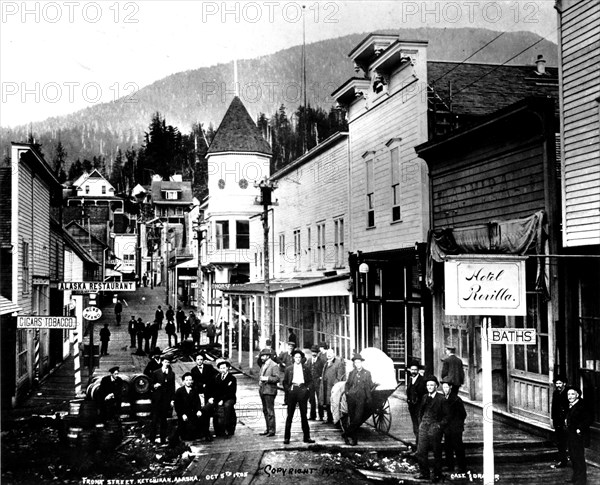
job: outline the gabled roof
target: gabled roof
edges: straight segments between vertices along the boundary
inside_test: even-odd
[[[263,137],[260,131],[254,122],[240,99],[236,96],[232,101],[223,119],[206,154],[212,154],[230,152],[259,153],[271,156],[272,152],[271,147]]]
[[[110,247],[105,243],[103,242],[92,234],[86,229],[78,223],[74,220],[66,224],[65,228],[67,231],[70,227],[74,227],[78,230],[81,231],[87,235],[91,236],[91,238],[95,243],[99,244],[104,247],[106,248]]]
[[[73,237],[64,227],[62,236],[65,243],[67,245],[85,262],[99,266],[101,264],[80,244]]]
[[[457,115],[484,116],[511,105],[525,98],[533,96],[547,96],[558,99],[558,68],[546,67],[546,74],[537,74],[535,65],[508,65],[467,63],[434,61],[427,61],[427,73],[428,83],[435,91],[451,108],[453,113]],[[558,116],[558,103],[556,103],[557,114]]]
[[[191,205],[193,200],[191,181],[178,182],[168,181],[153,181],[151,187],[152,203],[164,205]],[[177,200],[165,199],[163,195],[163,191],[178,191],[181,195]]]
[[[88,181],[98,182],[100,180],[104,180],[108,185],[114,192],[114,188],[108,181],[97,169],[93,169],[90,173],[84,173],[77,179],[73,182],[73,186],[78,188],[84,185]]]

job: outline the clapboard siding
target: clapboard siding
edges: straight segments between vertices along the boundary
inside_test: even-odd
[[[562,166],[562,188],[564,204],[563,213],[563,242],[565,246],[577,246],[600,243],[600,123],[599,106],[596,100],[600,93],[600,3],[595,0],[584,0],[574,3],[566,2],[561,18],[561,60],[563,68],[563,78],[561,95],[564,115],[562,131],[564,151]]]
[[[33,226],[32,222],[33,216],[33,210],[31,201],[32,197],[32,171],[25,163],[19,163],[18,194],[18,232],[19,242],[18,273],[18,291],[16,296],[19,304],[23,309],[23,314],[31,314],[32,310],[32,279],[34,271],[32,262],[33,258]],[[28,290],[24,287],[23,280],[23,257],[24,243],[29,244],[29,250],[28,254],[29,262],[29,277],[27,283]]]
[[[49,271],[50,231],[50,216],[49,212],[50,202],[50,198],[48,185],[39,178],[34,176],[33,183],[33,201],[29,202],[33,204],[32,210],[35,215],[33,219],[34,241],[33,250],[33,275],[38,276],[49,277]]]

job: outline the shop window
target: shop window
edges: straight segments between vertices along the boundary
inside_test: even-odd
[[[400,221],[401,217],[400,204],[400,176],[399,153],[399,147],[395,146],[390,151],[391,174],[392,206],[392,222]]]
[[[317,224],[317,248],[318,268],[324,268],[326,263],[326,234],[325,232],[326,228],[325,221],[321,223]]]
[[[216,231],[216,239],[217,249],[220,250],[225,249],[229,249],[229,221],[216,221],[215,225]]]
[[[301,238],[300,229],[293,230],[294,242],[294,271],[299,271],[301,264]]]
[[[22,292],[25,294],[29,293],[30,289],[30,281],[29,248],[29,242],[23,241],[22,244],[22,261],[21,265],[22,271]]]
[[[334,240],[335,262],[335,268],[343,268],[345,265],[344,240],[344,218],[339,218],[334,220]]]
[[[373,158],[368,158],[365,163],[366,167],[366,193],[367,215],[367,227],[375,227],[374,195],[374,162]]]
[[[249,221],[243,220],[237,220],[236,223],[236,249],[249,249],[250,247]]]
[[[527,315],[524,317],[515,317],[515,328],[532,328],[537,330],[537,344],[533,345],[514,345],[515,363],[515,368],[527,372],[546,375],[549,373],[548,350],[547,303],[541,293],[528,291],[526,296],[527,302]]]
[[[307,269],[310,270],[312,265],[312,257],[311,236],[311,227],[308,227],[307,230]]]

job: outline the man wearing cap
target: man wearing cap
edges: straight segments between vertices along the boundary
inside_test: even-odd
[[[293,417],[297,404],[300,409],[301,424],[305,443],[314,443],[315,441],[310,438],[310,430],[306,414],[309,395],[309,389],[312,383],[312,375],[310,370],[306,365],[301,362],[304,360],[304,353],[299,349],[292,350],[293,364],[286,367],[283,384],[288,394],[287,417],[284,434],[284,444],[289,444]]]
[[[259,379],[259,392],[266,424],[266,430],[259,435],[270,437],[274,437],[276,433],[276,424],[274,408],[274,403],[277,392],[277,384],[280,380],[280,374],[278,365],[272,360],[273,352],[271,348],[265,348],[259,353],[259,358],[261,367]]]
[[[161,364],[161,368],[153,372],[151,377],[152,385],[152,420],[149,433],[149,440],[155,440],[157,425],[160,425],[160,441],[162,445],[167,445],[168,425],[167,419],[172,416],[172,408],[174,404],[175,390],[175,376],[171,366],[171,359],[167,356],[161,356],[160,360]]]
[[[569,403],[567,395],[567,380],[562,376],[556,376],[554,380],[554,385],[555,389],[553,393],[551,409],[551,417],[553,426],[555,430],[555,435],[558,452],[558,462],[552,468],[563,468],[568,466],[567,445],[567,432],[565,426],[566,415],[569,408]]]
[[[113,419],[118,419],[122,400],[122,379],[118,376],[120,367],[116,366],[109,369],[110,375],[103,377],[100,383],[99,392],[99,397],[100,419],[104,422]]]
[[[582,399],[580,389],[572,387],[567,390],[568,407],[566,418],[566,426],[568,437],[568,447],[573,469],[573,474],[571,482],[577,485],[585,485],[587,482],[587,473],[585,457],[585,447],[590,445],[590,426],[592,422],[592,416]]]
[[[327,360],[324,366],[322,374],[321,391],[320,401],[327,411],[327,423],[333,424],[333,415],[331,409],[331,392],[333,387],[336,383],[344,380],[345,376],[345,366],[341,359],[336,357],[333,349],[327,349],[326,354]]]
[[[146,375],[151,378],[154,371],[160,369],[162,365],[160,360],[161,354],[161,349],[157,346],[151,353],[149,362],[147,364],[143,372]]]
[[[430,447],[433,451],[434,455],[434,465],[433,463],[434,474],[432,482],[436,483],[442,479],[442,438],[449,419],[447,401],[437,390],[439,383],[435,376],[430,376],[425,379],[427,394],[423,396],[420,407],[419,416],[419,431],[417,451],[415,456],[419,464],[420,474],[414,477],[418,479],[430,479],[430,472],[428,454]]]
[[[465,409],[464,404],[460,397],[456,394],[451,393],[451,384],[448,380],[443,379],[441,384],[443,393],[448,405],[448,423],[444,431],[444,446],[446,462],[449,471],[453,471],[455,464],[455,456],[456,458],[457,473],[466,473],[465,450],[463,441],[464,423],[467,415]]]
[[[464,373],[463,362],[459,357],[455,355],[455,347],[449,345],[446,349],[446,357],[443,361],[442,370],[441,374],[442,378],[447,378],[448,382],[450,382],[452,386],[452,393],[457,395],[461,385],[464,383]]]
[[[309,388],[309,393],[310,413],[309,420],[316,420],[318,403],[317,400],[317,394],[320,381],[320,375],[322,371],[322,364],[319,363],[318,354],[319,356],[319,348],[316,344],[311,347],[311,355],[306,364],[311,373],[312,382]],[[319,413],[321,420],[323,416],[323,411],[319,407]]]
[[[426,394],[425,378],[419,374],[419,365],[416,363],[412,363],[409,368],[409,376],[406,389],[407,400],[408,408],[411,418],[416,441],[418,445],[419,412],[420,404],[423,396]]]
[[[130,320],[128,323],[128,332],[130,336],[130,348],[135,348],[136,346],[136,320],[134,315],[132,315]]]
[[[227,360],[222,359],[217,362],[217,369],[219,373],[215,378],[214,382],[213,395],[209,400],[217,406],[222,406],[224,414],[223,417],[223,425],[225,438],[231,436],[235,427],[234,406],[236,402],[237,382],[236,378],[229,372],[231,365]]]
[[[345,433],[342,435],[346,443],[355,446],[357,445],[356,432],[362,423],[365,412],[372,404],[372,389],[373,385],[371,373],[362,367],[364,360],[360,354],[355,354],[352,358],[354,368],[349,375],[345,385],[346,398],[348,411],[349,423]]]
[[[206,421],[207,418],[203,415],[201,403],[199,394],[193,388],[193,380],[191,372],[187,372],[182,376],[183,386],[179,387],[175,393],[174,402],[174,407],[178,417],[178,431],[179,437],[183,440],[193,440],[198,437],[200,430],[204,430],[206,427],[201,421]]]

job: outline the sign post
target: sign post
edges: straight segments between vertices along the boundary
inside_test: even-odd
[[[445,306],[447,315],[483,315],[481,327],[482,402],[483,406],[483,438],[484,442],[483,461],[483,485],[491,485],[495,484],[493,433],[493,395],[491,345],[495,343],[520,343],[508,336],[518,334],[518,329],[492,329],[490,315],[515,316],[526,316],[525,277],[525,257],[496,255],[471,255],[467,256],[454,256],[445,261]]]

